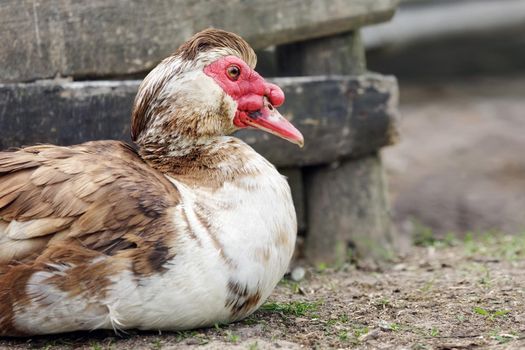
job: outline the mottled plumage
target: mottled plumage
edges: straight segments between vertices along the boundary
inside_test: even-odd
[[[280,90],[269,83],[262,93],[246,84],[239,96],[224,87],[217,77],[205,74],[205,67],[225,57],[245,70],[255,66],[255,53],[241,38],[231,33],[210,29],[197,34],[151,72],[139,88],[132,116],[132,135],[139,151],[119,141],[96,141],[68,147],[41,145],[0,153],[0,336],[20,336],[102,328],[172,330],[193,328],[241,319],[254,311],[268,296],[285,271],[295,244],[296,221],[288,184],[274,167],[242,141],[226,135],[238,129],[240,115],[251,123],[252,109],[244,109],[242,99],[248,96],[256,112],[268,113],[268,100],[281,101]],[[302,137],[270,107],[270,123],[293,129],[283,137],[302,144]]]

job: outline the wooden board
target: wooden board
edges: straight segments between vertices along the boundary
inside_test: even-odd
[[[394,51],[403,51],[408,46],[442,40],[450,40],[475,37],[490,34],[499,35],[499,39],[493,40],[500,45],[507,46],[507,39],[522,38],[525,24],[525,0],[480,0],[458,1],[412,0],[402,4],[399,13],[388,23],[364,29],[363,33],[364,43],[368,49],[377,49],[385,46]],[[456,50],[447,47],[441,42],[442,51],[448,53],[453,52],[456,57]],[[515,34],[504,34],[503,32],[516,30]],[[492,39],[486,44],[493,44]]]
[[[395,256],[395,232],[392,228],[383,172],[380,158],[375,154],[355,160],[342,162],[329,167],[316,168],[314,172],[309,172],[305,178],[306,211],[308,230],[306,242],[306,256],[310,262],[316,265],[323,263],[340,267],[347,260],[358,261],[360,267],[376,268]]]
[[[340,77],[326,78],[320,77],[282,78],[272,80],[284,89],[287,100],[279,110],[303,132],[305,139],[305,147],[301,149],[270,134],[255,130],[247,130],[237,134],[276,165],[285,167],[326,163],[342,158],[355,157],[372,152],[395,141],[397,133],[397,86],[395,78],[369,74],[358,77]],[[129,141],[129,118],[132,105],[139,81],[94,81],[82,82],[11,84],[0,84],[0,148],[38,143],[73,144],[96,139],[120,139]]]
[[[133,74],[149,70],[159,61],[171,53],[185,40],[197,31],[212,26],[236,32],[243,36],[256,48],[331,35],[351,30],[364,25],[384,21],[391,18],[399,0],[262,0],[153,0],[149,1],[107,0],[80,1],[62,0],[34,1],[6,0],[0,2],[0,63],[0,82],[30,81],[57,76],[95,77]]]

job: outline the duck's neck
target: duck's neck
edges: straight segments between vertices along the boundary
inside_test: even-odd
[[[139,152],[143,159],[154,168],[170,176],[193,186],[212,187],[219,187],[227,181],[234,181],[237,177],[245,175],[255,175],[259,170],[250,166],[250,157],[259,157],[252,149],[239,139],[227,136],[219,136],[196,140],[191,140],[180,137],[173,139],[169,142],[157,141],[141,142]]]

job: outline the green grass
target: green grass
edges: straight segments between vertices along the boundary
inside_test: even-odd
[[[199,345],[203,345],[208,343],[210,341],[206,336],[206,335],[202,333],[198,333],[197,331],[193,330],[188,330],[184,331],[177,331],[176,334],[176,341],[179,342],[190,338],[195,339],[197,340]]]
[[[156,350],[160,350],[162,348],[162,344],[160,339],[157,339],[152,342],[152,349]]]
[[[369,333],[369,328],[365,326],[363,327],[358,327],[354,328],[353,333],[354,337],[358,340],[363,336]]]
[[[258,317],[253,314],[243,320],[242,323],[248,325],[253,325],[257,324],[261,321]]]
[[[414,226],[413,233],[413,237],[412,237],[414,245],[419,246],[433,246],[437,240],[431,228],[422,224],[417,221],[412,221]]]
[[[434,327],[433,326],[429,332],[429,335],[432,337],[436,337],[440,335],[439,329],[438,329]]]
[[[227,331],[226,333],[227,341],[231,343],[238,343],[240,340],[240,336],[230,331]]]
[[[268,302],[264,304],[261,308],[261,310],[269,312],[274,312],[281,313],[286,315],[301,316],[311,316],[312,312],[317,311],[320,303],[318,302],[294,301],[286,303],[278,302]]]
[[[437,237],[431,228],[417,221],[413,220],[412,223],[414,228],[412,236],[413,244],[417,246],[428,247],[432,246],[433,247],[441,248],[455,246],[459,244],[460,242],[456,235],[451,232],[448,233],[442,237]]]
[[[383,330],[387,330],[395,332],[401,331],[403,329],[404,331],[406,327],[405,327],[398,323],[392,322],[394,323],[384,323],[381,325],[380,326]]]
[[[388,307],[391,303],[389,299],[385,298],[382,298],[374,302],[375,306],[379,308],[384,309]]]
[[[299,294],[301,293],[300,286],[299,282],[296,282],[292,280],[285,278],[284,278],[280,280],[279,285],[285,286],[289,288],[291,292],[295,294]]]
[[[503,332],[502,333],[500,329],[495,329],[488,334],[490,338],[491,338],[495,340],[500,344],[504,344],[510,342],[510,341],[518,339],[519,337],[516,332],[512,332],[508,333]]]
[[[317,272],[321,273],[328,269],[328,264],[327,264],[323,262],[322,262],[317,265],[316,270]]]
[[[514,234],[507,234],[497,231],[473,232],[468,232],[463,235],[451,232],[447,233],[444,237],[438,237],[431,228],[417,221],[413,221],[414,228],[413,231],[413,243],[417,246],[442,248],[463,245],[467,257],[478,256],[485,256],[491,259],[498,259],[512,261],[525,258],[525,232]],[[463,240],[457,238],[464,235]]]
[[[401,325],[396,323],[393,323],[389,324],[389,329],[395,332],[400,331],[401,329]]]
[[[464,240],[465,252],[467,256],[485,256],[492,259],[498,259],[512,261],[525,258],[525,233],[514,235],[510,235],[497,232],[486,232],[482,233],[467,233]]]
[[[257,341],[249,345],[248,350],[258,350],[258,343]]]
[[[341,331],[340,333],[339,331],[338,337],[341,342],[345,342],[349,340],[349,336],[347,331]]]
[[[100,344],[93,342],[91,344],[91,349],[94,350],[102,350],[103,348]]]
[[[493,321],[497,318],[506,317],[506,315],[510,313],[510,310],[497,310],[493,311],[489,310],[479,307],[473,307],[473,312],[486,318],[491,321]]]
[[[358,324],[354,324],[349,328],[341,330],[337,330],[334,332],[330,329],[325,329],[325,335],[332,335],[336,336],[342,342],[349,342],[355,345],[360,344],[363,336],[369,333],[369,327]],[[330,327],[340,322],[340,319],[334,319],[326,323]]]
[[[349,321],[349,316],[346,314],[342,314],[338,317],[338,321],[341,323],[348,323]]]
[[[176,338],[178,342],[182,341],[183,340],[197,336],[198,334],[196,331],[188,330],[184,331],[177,331],[176,334]]]

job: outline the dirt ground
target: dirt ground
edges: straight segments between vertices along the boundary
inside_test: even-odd
[[[378,349],[525,349],[525,236],[469,235],[462,242],[451,238],[435,241],[427,231],[422,231],[418,241],[422,246],[417,247],[407,256],[393,263],[386,271],[378,272],[360,270],[350,264],[337,268],[320,267],[307,269],[305,278],[297,283],[286,277],[279,285],[269,300],[261,309],[244,321],[230,325],[218,325],[214,328],[176,333],[156,333],[132,332],[118,336],[110,332],[77,333],[64,336],[39,337],[30,339],[0,339],[0,349],[182,349],[191,348],[214,349],[320,349],[337,348]]]

